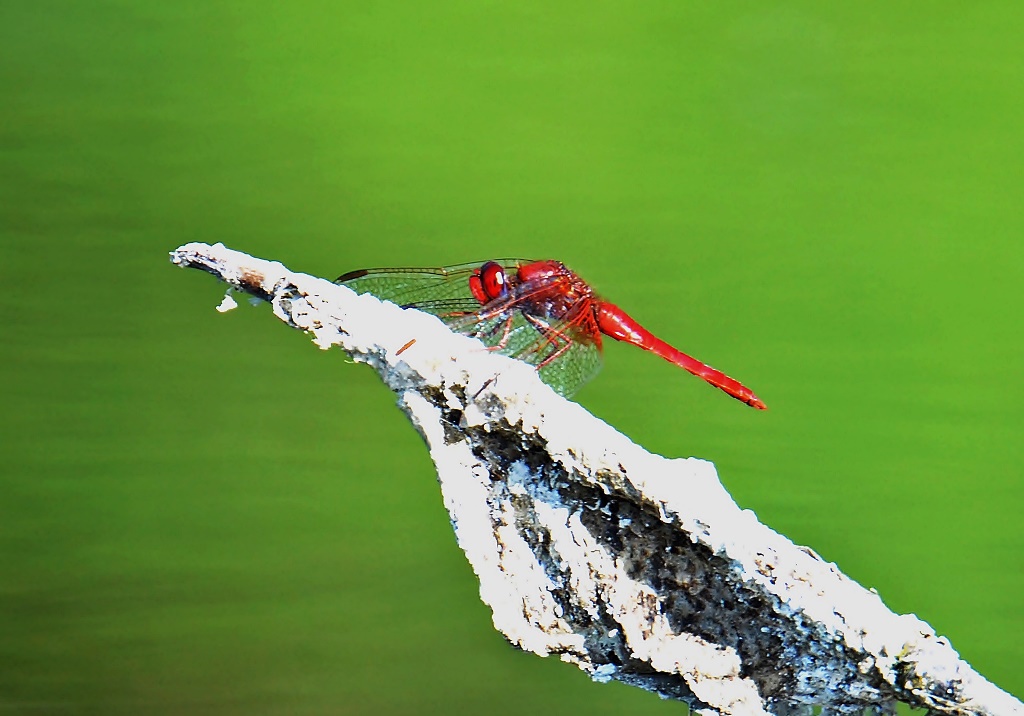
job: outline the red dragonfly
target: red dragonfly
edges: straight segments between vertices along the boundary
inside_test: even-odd
[[[335,281],[361,293],[368,293],[406,308],[422,310],[439,317],[454,331],[480,339],[490,348],[535,366],[546,383],[565,396],[571,395],[597,373],[601,363],[602,334],[641,347],[686,370],[756,409],[768,407],[748,388],[719,371],[687,355],[652,334],[617,306],[599,298],[585,281],[561,263],[553,260],[505,259],[439,268],[361,269],[341,275]]]

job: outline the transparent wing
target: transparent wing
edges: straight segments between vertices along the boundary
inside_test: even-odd
[[[566,352],[557,359],[537,369],[541,379],[558,393],[566,397],[570,397],[599,372],[602,364],[602,352],[599,344],[578,340],[572,342]]]
[[[517,286],[510,297],[492,302],[480,308],[477,313],[448,321],[453,330],[479,339],[494,350],[532,365],[536,367],[542,380],[563,396],[570,397],[599,371],[602,364],[601,341],[590,298],[582,298],[574,302],[568,310],[555,320],[544,315],[539,296],[557,292],[561,287],[558,281],[538,286],[524,283]]]
[[[472,262],[452,266],[432,268],[378,268],[353,271],[338,277],[335,282],[346,286],[359,293],[369,293],[383,300],[390,301],[404,308],[415,308],[447,319],[447,314],[473,312],[480,310],[481,306],[471,293],[469,279],[473,272],[481,267],[484,262]],[[530,262],[522,259],[503,259],[496,261],[513,275],[518,265]]]
[[[454,331],[479,339],[491,349],[537,367],[540,377],[562,395],[570,396],[597,373],[601,365],[600,337],[589,300],[580,300],[555,320],[547,316],[541,297],[556,294],[563,288],[558,281],[516,283],[507,296],[482,306],[473,296],[469,284],[470,277],[483,261],[436,268],[386,268],[357,270],[341,276],[335,281],[359,293],[368,293],[406,308],[414,308],[438,316]],[[498,259],[508,274],[515,276],[518,266],[532,262],[521,259]]]

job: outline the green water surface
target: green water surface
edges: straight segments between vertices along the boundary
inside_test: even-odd
[[[755,412],[647,353],[608,345],[604,370],[576,399],[638,442],[665,455],[711,458],[739,504],[881,593],[890,606],[926,619],[989,679],[1024,696],[1024,538],[1020,527],[1023,406],[1024,7],[1016,3],[779,3],[299,2],[10,0],[0,4],[0,400],[0,714],[164,714],[683,713],[681,706],[619,684],[598,685],[569,665],[516,652],[496,632],[449,526],[426,449],[372,372],[280,325],[264,306],[216,314],[222,290],[208,275],[172,268],[166,252],[187,241],[219,242],[327,278],[360,266],[445,264],[509,255],[560,258],[659,335],[750,385],[771,409]]]

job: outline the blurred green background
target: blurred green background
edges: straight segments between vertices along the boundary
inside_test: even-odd
[[[608,345],[604,372],[577,396],[586,407],[653,451],[712,459],[740,505],[881,593],[891,607],[929,620],[983,675],[1022,696],[1024,540],[1020,526],[1024,373],[1022,369],[1024,9],[1019,3],[845,4],[439,2],[435,3],[11,1],[0,4],[0,313],[3,396],[0,484],[0,712],[16,714],[158,714],[681,713],[684,707],[621,685],[596,685],[572,666],[515,652],[495,631],[447,521],[426,449],[373,374],[280,325],[264,306],[216,314],[223,289],[208,276],[171,267],[166,252],[187,241],[217,242],[327,277],[366,265],[434,265],[510,255],[560,258],[662,337],[752,386],[771,408],[758,414],[641,350]]]

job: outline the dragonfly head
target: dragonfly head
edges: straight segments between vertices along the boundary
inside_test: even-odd
[[[499,264],[493,261],[488,261],[479,268],[474,270],[469,279],[469,286],[474,297],[482,306],[494,300],[506,296],[508,292],[508,279],[505,269]]]

